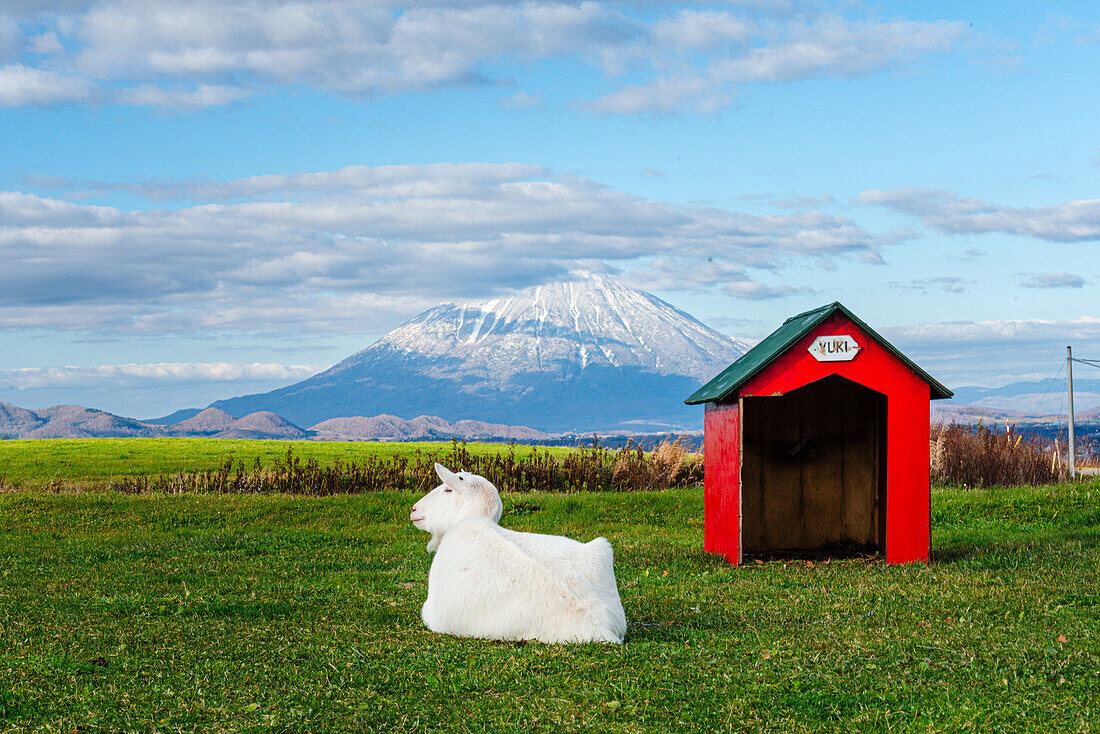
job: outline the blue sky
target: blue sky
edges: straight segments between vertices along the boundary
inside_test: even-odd
[[[573,269],[602,270],[657,294],[729,335],[758,340],[793,313],[842,300],[947,385],[993,385],[1055,375],[1068,343],[1082,356],[1100,358],[1100,256],[1100,9],[1093,3],[635,2],[279,2],[35,2],[16,0],[0,6],[0,397],[30,408],[71,401],[143,418],[295,381],[364,347],[420,310],[446,300],[478,299],[562,277]]]

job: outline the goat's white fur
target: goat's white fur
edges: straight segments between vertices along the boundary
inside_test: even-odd
[[[565,537],[512,531],[498,526],[503,507],[496,487],[483,477],[465,472],[454,473],[437,463],[435,469],[443,483],[418,501],[409,515],[414,527],[432,534],[427,550],[435,553],[429,573],[428,594],[420,615],[429,630],[464,637],[512,640],[528,639],[551,643],[599,641],[621,643],[626,631],[626,621],[617,589],[611,544],[602,537],[585,544]]]

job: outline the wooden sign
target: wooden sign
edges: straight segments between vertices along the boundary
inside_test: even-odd
[[[822,362],[852,361],[856,356],[861,348],[854,338],[848,335],[832,335],[818,337],[811,345],[808,350],[815,359]]]

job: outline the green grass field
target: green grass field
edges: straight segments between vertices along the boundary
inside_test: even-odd
[[[394,493],[333,497],[0,493],[0,731],[776,731],[1096,731],[1100,724],[1100,482],[1086,485],[974,492],[934,491],[934,564],[891,567],[872,559],[770,562],[735,569],[701,551],[702,491],[695,489],[640,494],[508,495],[502,524],[514,528],[612,540],[621,596],[631,625],[625,645],[550,646],[453,639],[428,632],[418,620],[430,559],[423,548],[427,538],[406,522],[414,495]]]
[[[451,444],[444,442],[410,442],[406,443],[358,442],[275,441],[187,438],[134,438],[130,439],[56,439],[0,441],[0,487],[41,488],[57,483],[67,486],[101,483],[115,478],[213,470],[229,457],[250,467],[257,458],[266,466],[285,456],[289,447],[301,459],[313,458],[324,465],[338,458],[343,462],[360,461],[371,455],[387,456],[397,453],[447,454]],[[477,454],[488,454],[506,449],[501,444],[467,444],[468,451]],[[571,448],[540,449],[558,456],[568,453]],[[515,445],[517,457],[530,453],[532,447]]]

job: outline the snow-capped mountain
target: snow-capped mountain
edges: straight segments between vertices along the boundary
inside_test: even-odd
[[[682,311],[644,291],[627,288],[602,275],[580,273],[580,279],[531,288],[510,298],[458,305],[447,303],[425,311],[365,350],[334,366],[329,373],[351,368],[376,351],[384,349],[414,353],[437,362],[435,370],[448,373],[450,360],[461,359],[465,372],[480,372],[486,379],[503,385],[518,373],[536,371],[569,374],[591,367],[636,367],[664,375],[677,374],[707,380],[747,349],[748,345],[725,337]]]
[[[387,413],[409,418],[425,413],[451,420],[470,419],[527,425],[544,430],[577,430],[701,426],[702,412],[682,405],[683,398],[742,354],[749,345],[726,337],[651,294],[626,287],[602,275],[578,274],[577,279],[528,289],[507,298],[464,304],[444,304],[421,313],[374,344],[312,378],[277,391],[216,402],[214,406],[235,414],[271,410],[302,426],[330,418]]]

